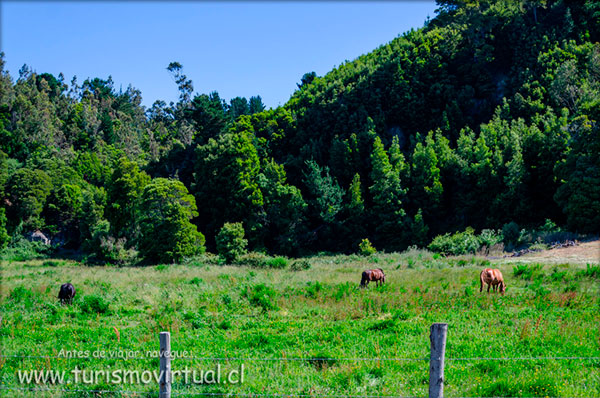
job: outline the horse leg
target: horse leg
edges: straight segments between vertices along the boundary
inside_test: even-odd
[[[487,287],[487,293],[491,292],[490,291],[491,284],[488,284]]]

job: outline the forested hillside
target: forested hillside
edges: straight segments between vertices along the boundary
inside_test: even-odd
[[[0,247],[39,229],[59,247],[81,251],[102,262],[136,257],[147,262],[174,261],[215,247],[215,236],[225,222],[241,222],[251,249],[293,255],[322,251],[354,252],[362,238],[367,238],[379,249],[400,250],[410,245],[426,245],[437,235],[466,229],[500,228],[511,221],[523,227],[537,227],[547,219],[579,233],[600,233],[600,19],[600,1],[506,0],[438,0],[438,15],[419,30],[410,31],[354,61],[345,62],[324,76],[306,73],[286,105],[266,110],[259,96],[225,101],[217,93],[197,94],[179,62],[168,65],[181,94],[177,103],[156,102],[149,110],[140,105],[142,93],[132,87],[117,91],[110,77],[67,82],[63,76],[35,72],[26,65],[12,78],[0,63]]]

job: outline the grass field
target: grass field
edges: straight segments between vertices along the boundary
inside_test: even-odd
[[[64,260],[40,260],[1,263],[2,355],[59,356],[64,351],[146,352],[158,350],[158,332],[171,331],[172,349],[189,357],[173,359],[173,368],[213,369],[217,362],[188,356],[242,358],[219,362],[225,370],[244,364],[244,382],[240,385],[186,385],[175,379],[173,393],[209,392],[239,394],[271,394],[427,396],[428,384],[428,361],[347,360],[354,358],[429,358],[429,326],[436,321],[449,323],[447,350],[445,395],[449,397],[487,396],[514,397],[600,397],[600,360],[563,359],[483,360],[455,360],[451,358],[546,357],[600,357],[600,271],[598,264],[516,262],[508,259],[488,260],[478,257],[444,257],[414,250],[399,254],[377,254],[368,258],[355,256],[321,256],[310,258],[311,270],[271,269],[209,265],[198,259],[183,265],[165,265],[141,268],[95,267]],[[158,369],[158,358],[22,358],[6,357],[1,359],[1,388],[32,387],[17,382],[16,370],[43,369],[65,370]],[[118,385],[100,381],[96,383],[56,386],[48,388],[118,391],[100,396],[157,396],[157,385]],[[506,296],[479,293],[479,271],[489,265],[502,270],[508,286]],[[364,268],[384,268],[387,282],[383,287],[357,288]],[[89,392],[53,392],[0,390],[0,396],[61,396],[92,397],[100,395]],[[60,284],[70,280],[78,291],[72,306],[58,304],[56,297]],[[306,358],[302,360],[276,361],[259,360],[270,358]],[[123,393],[119,390],[148,392],[144,394]]]

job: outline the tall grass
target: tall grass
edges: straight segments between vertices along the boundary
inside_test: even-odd
[[[427,392],[428,365],[426,361],[348,361],[343,358],[428,357],[430,323],[449,322],[447,357],[600,356],[597,335],[600,307],[600,290],[592,266],[569,265],[528,267],[515,277],[512,264],[492,263],[503,271],[508,286],[506,295],[479,293],[479,272],[487,260],[475,256],[445,257],[414,248],[404,253],[377,253],[370,256],[319,256],[301,260],[309,263],[310,269],[275,268],[199,263],[141,268],[89,267],[79,263],[42,260],[1,263],[2,283],[0,306],[3,317],[0,330],[4,355],[56,355],[61,350],[156,351],[159,331],[170,330],[173,350],[201,357],[271,358],[294,357],[305,361],[222,361],[222,367],[246,366],[244,385],[192,386],[175,383],[174,392],[270,393],[328,395],[332,394],[425,396]],[[532,396],[595,396],[600,394],[600,366],[594,361],[448,361],[446,371],[446,393],[450,396],[495,396],[501,393]],[[6,358],[2,371],[2,385],[17,387],[15,372],[19,369],[95,369],[118,368],[146,370],[159,367],[155,357],[126,361],[105,358],[57,360]],[[361,271],[376,264],[386,271],[386,285],[359,289]],[[61,305],[56,298],[60,284],[69,280],[78,291],[73,305]],[[99,384],[75,386],[81,389],[118,389],[155,392],[155,385],[126,386]],[[213,368],[216,362],[197,359],[174,359],[173,367]],[[571,290],[565,292],[565,282],[576,282]]]

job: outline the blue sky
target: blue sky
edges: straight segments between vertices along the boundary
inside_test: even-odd
[[[347,60],[351,60],[376,48],[408,30],[421,27],[428,16],[434,18],[435,1],[415,1],[359,2],[302,2],[268,1],[214,2],[192,1],[172,3],[159,1],[147,2],[93,2],[87,1],[47,2],[2,1],[2,49],[5,53],[6,67],[14,78],[18,77],[18,70],[25,63],[39,73],[63,73],[68,82],[75,74],[80,84],[88,77],[106,78],[111,74],[116,87],[125,89],[130,84],[142,91],[144,105],[149,106],[156,100],[176,101],[178,97],[177,87],[166,68],[170,61],[178,61],[183,65],[185,74],[193,80],[195,92],[206,93],[216,90],[226,100],[238,96],[260,95],[267,107],[274,107],[287,101],[304,73],[314,71],[320,76]]]

